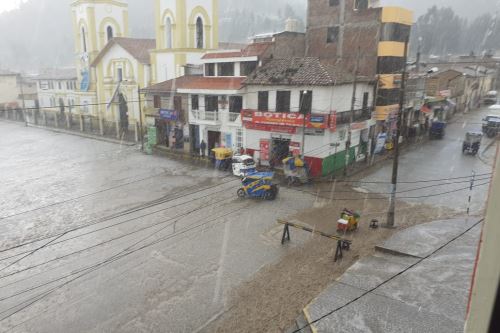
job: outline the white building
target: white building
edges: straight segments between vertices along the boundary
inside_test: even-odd
[[[191,151],[196,151],[201,141],[205,141],[209,150],[217,146],[228,147],[235,150],[244,146],[243,139],[243,131],[241,119],[241,111],[245,106],[245,100],[242,81],[262,63],[262,57],[273,44],[267,42],[251,44],[240,50],[221,50],[213,52],[208,52],[201,58],[203,75],[188,75],[154,85],[144,90],[148,95],[157,96],[153,100],[153,109],[151,113],[159,114],[156,125],[159,130],[159,143],[169,146],[171,141],[164,138],[165,133],[172,133],[174,129],[182,127],[186,137],[190,138],[191,145],[185,148]],[[168,110],[172,110],[178,114],[178,118],[172,117]],[[175,98],[181,99],[176,108]],[[179,121],[182,117],[185,121]]]
[[[244,147],[251,152],[257,152],[262,164],[278,164],[290,153],[304,155],[314,175],[328,174],[345,166],[347,142],[350,134],[350,145],[349,162],[365,157],[368,151],[370,132],[375,123],[371,118],[374,90],[374,83],[358,77],[354,109],[351,122],[351,104],[354,87],[352,77],[338,69],[325,67],[318,58],[305,58],[275,59],[265,64],[245,80],[246,108],[243,112],[243,122],[245,130]],[[303,114],[307,115],[305,120]]]
[[[37,90],[39,107],[46,109],[58,109],[68,107],[75,104],[76,97],[75,94],[78,90],[77,83],[77,76],[75,68],[69,68],[65,69],[50,69],[44,70],[41,74],[34,77],[37,83]]]

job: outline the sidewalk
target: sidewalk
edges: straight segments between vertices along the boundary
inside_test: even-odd
[[[472,274],[481,228],[481,221],[476,218],[464,218],[432,222],[412,227],[399,232],[378,247],[376,252],[371,256],[363,258],[350,267],[337,281],[333,283],[306,307],[293,330],[304,326],[304,318],[310,323],[319,318],[323,318],[310,326],[310,331],[315,332],[458,332],[463,331],[468,297]]]

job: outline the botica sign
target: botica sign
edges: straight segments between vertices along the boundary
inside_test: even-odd
[[[304,115],[296,112],[285,113],[275,112],[265,112],[249,110],[242,110],[242,119],[244,123],[260,124],[265,125],[273,125],[282,126],[301,127],[304,125]],[[323,129],[328,128],[329,115],[306,115],[306,128],[318,128]]]

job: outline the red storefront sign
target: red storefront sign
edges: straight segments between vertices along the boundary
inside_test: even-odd
[[[257,124],[248,122],[244,122],[244,124],[245,128],[255,130],[280,133],[291,134],[296,134],[297,130],[297,127],[283,126],[268,125],[262,124]]]
[[[300,155],[300,147],[302,145],[298,142],[290,142],[289,147],[289,151],[291,152],[293,156],[297,156]]]
[[[337,128],[337,125],[336,112],[332,112],[329,117],[329,128],[331,132],[335,132]]]
[[[242,110],[242,118],[243,122],[248,122],[254,124],[270,125],[283,126],[300,127],[304,126],[304,115],[296,112],[285,113],[275,112],[265,112],[250,110]],[[312,115],[307,115],[305,124],[307,128],[320,128],[324,129],[328,128],[329,115]]]
[[[368,126],[368,122],[366,121],[362,121],[364,122],[352,123],[351,125],[351,129],[353,130],[366,129]]]
[[[269,161],[270,159],[270,140],[266,139],[261,139],[260,142],[260,159],[263,161]]]

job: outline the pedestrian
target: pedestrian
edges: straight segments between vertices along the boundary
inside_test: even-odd
[[[200,147],[202,158],[205,158],[206,150],[206,144],[204,140],[202,138],[201,144],[200,142]]]

